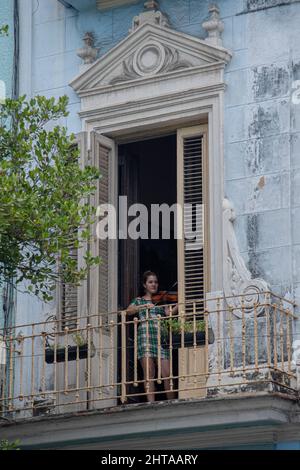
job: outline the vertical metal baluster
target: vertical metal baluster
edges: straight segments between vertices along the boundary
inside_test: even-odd
[[[79,391],[80,386],[79,377],[79,363],[80,365],[79,358],[79,345],[77,341],[76,346],[76,392],[75,396],[77,404],[79,402],[80,394],[80,389]],[[79,337],[80,334],[80,330],[77,324],[77,328],[76,332]]]
[[[254,339],[255,345],[254,343],[255,361],[255,368],[257,372],[259,370],[258,363],[258,356],[259,358],[258,351],[258,333],[257,314],[257,303],[255,303],[254,306]]]
[[[241,304],[242,312],[242,361],[243,371],[243,375],[244,381],[246,378],[246,333],[245,314],[244,301],[244,297],[242,296]]]
[[[209,359],[208,350],[209,344],[208,346],[209,327],[209,313],[206,309],[204,312],[205,330],[205,366],[206,380],[208,380],[209,374]]]
[[[99,392],[98,390],[99,398],[103,397],[102,396],[102,385],[103,365],[103,356],[102,352],[103,346],[103,339],[102,320],[102,316],[100,313],[98,317],[99,335],[99,368],[98,372],[99,376]]]
[[[173,391],[174,385],[173,365],[173,349],[172,336],[172,332],[171,330],[170,337],[169,351],[170,359],[170,391]],[[171,324],[172,320],[173,309],[171,304],[169,307],[169,316],[170,322]],[[172,331],[172,328],[171,329]]]
[[[180,317],[181,337],[181,346],[182,350],[181,359],[181,368],[182,374],[180,378],[181,381],[184,381],[185,379],[186,374],[184,374],[188,365],[189,364],[185,363],[185,352],[184,345],[185,347],[184,340],[184,321],[185,311],[182,310],[180,313]],[[186,309],[186,304],[185,307]]]
[[[23,362],[24,356],[24,339],[23,335],[19,335],[20,347],[20,381],[19,396],[19,400],[22,401],[23,401],[24,396],[23,395],[23,366],[24,360]]]
[[[170,323],[169,327],[167,329],[167,337],[169,341],[169,346],[170,364],[170,391],[172,392],[174,389],[174,379],[173,360],[173,344],[172,327],[171,327],[173,311],[172,305],[171,304],[169,308],[170,316],[169,314]],[[178,319],[178,314],[177,317]]]
[[[126,352],[126,311],[122,311],[121,314],[121,333],[122,337],[121,352],[121,372],[122,376],[121,393],[121,403],[125,403],[127,401],[126,386],[127,379],[126,358],[127,357]]]
[[[217,338],[218,336],[217,345],[217,355],[218,373],[218,377],[219,385],[221,382],[221,335],[220,316],[221,312],[220,311],[220,299],[218,296],[217,301]]]
[[[46,332],[41,332],[42,338],[42,368],[41,387],[42,397],[45,398],[46,380],[45,373],[46,363],[45,359],[46,343]]]
[[[114,385],[114,324],[115,324],[114,320],[111,320],[110,323],[110,381],[110,388],[112,391],[114,387],[113,383]]]
[[[14,374],[13,367],[14,353],[15,349],[14,344],[14,338],[12,334],[10,334],[10,359],[9,364],[10,362],[9,369],[9,383],[8,398],[9,408],[8,406],[9,411],[13,411],[13,394],[14,396],[13,389],[13,378]]]
[[[89,322],[87,325],[87,343],[88,347],[87,354],[87,391],[90,392],[91,392],[91,332],[92,326]],[[90,399],[88,398],[87,398],[88,400]]]
[[[149,386],[150,388],[149,379],[149,310],[147,307],[146,312],[146,385],[146,393],[149,393]]]
[[[53,361],[54,367],[54,406],[55,412],[58,405],[58,399],[57,380],[57,334],[58,336],[57,328],[57,324],[55,324],[54,339],[54,363]]]
[[[31,351],[31,395],[32,405],[32,409],[33,411],[34,399],[34,390],[35,370],[34,363],[35,343],[35,327],[33,323],[31,326]]]
[[[64,330],[65,334],[65,364],[64,373],[65,371],[64,378],[64,394],[67,395],[68,393],[68,334],[69,328],[67,327],[66,326]]]
[[[134,320],[134,383],[134,387],[138,387],[138,378],[137,374],[138,370],[138,359],[137,354],[138,346],[137,342],[138,330],[138,323],[139,321],[137,317],[135,317]]]
[[[3,369],[2,394],[2,407],[3,415],[6,408],[6,393],[7,371],[8,373],[6,364],[4,364]],[[5,357],[7,358],[8,356],[7,351],[8,349],[7,344],[8,338],[6,334],[4,334],[3,337],[4,344],[5,350]]]
[[[234,376],[234,344],[233,325],[233,309],[230,305],[229,310],[230,334],[230,374],[233,378]]]
[[[194,368],[193,366],[194,372],[194,388],[196,388],[197,384],[197,349],[196,330],[196,304],[197,303],[193,302],[193,350]]]
[[[267,338],[267,357],[268,371],[269,381],[271,378],[271,333],[270,314],[270,298],[269,294],[265,294],[265,306],[266,304],[265,310],[266,314]]]
[[[288,373],[291,373],[291,346],[290,327],[290,311],[288,308],[286,311],[286,332],[287,350],[288,368]]]
[[[280,306],[279,310],[280,314],[280,342],[281,360],[281,370],[284,371],[284,341],[283,322],[283,304],[281,300],[280,302]]]
[[[274,302],[273,306],[274,310],[273,319],[274,317],[273,330],[274,348],[274,368],[276,369],[278,368],[277,351],[277,306]]]
[[[158,376],[157,379],[157,383],[160,384],[162,383],[161,366],[161,316],[159,313],[157,316],[158,321],[157,328],[157,334],[158,352],[158,358],[157,365],[158,373],[157,371]]]

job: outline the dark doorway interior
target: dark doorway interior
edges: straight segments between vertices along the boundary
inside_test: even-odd
[[[128,195],[128,204],[141,203],[148,207],[149,221],[148,232],[151,233],[151,204],[166,204],[170,206],[177,202],[176,153],[176,135],[171,135],[164,137],[141,141],[119,146],[119,157],[120,161],[119,172],[119,195]],[[121,240],[119,247],[119,281],[120,291],[119,304],[123,309],[132,295],[142,294],[140,281],[143,271],[151,270],[157,273],[159,280],[159,290],[169,290],[177,279],[177,244],[174,238],[174,220],[171,216],[171,238],[166,240],[161,238],[157,240]],[[128,261],[126,266],[121,266],[124,259],[124,251],[128,250],[130,244],[131,257]],[[128,263],[135,263],[135,270],[139,273],[130,274]],[[125,272],[131,277],[130,281],[126,278],[127,292],[123,292]]]
[[[160,237],[157,241],[150,238],[151,230],[151,204],[166,204],[170,206],[177,202],[176,148],[176,134],[120,145],[118,149],[119,161],[119,195],[126,195],[128,199],[128,206],[135,203],[143,203],[148,209],[148,224],[149,240],[119,240],[119,296],[118,301],[120,310],[126,308],[131,300],[138,295],[143,295],[141,278],[144,271],[149,270],[156,272],[159,280],[159,290],[169,290],[177,280],[177,244],[174,238],[174,220],[172,215],[170,224],[171,232],[171,239],[162,239],[161,222],[160,218]],[[128,380],[132,380],[131,374],[132,364],[132,346],[133,330],[129,327],[127,332],[128,368]],[[137,388],[128,385],[128,394],[137,392]],[[145,399],[140,397],[130,401],[142,401]],[[128,218],[128,223],[135,218]],[[163,398],[159,395],[157,399]]]

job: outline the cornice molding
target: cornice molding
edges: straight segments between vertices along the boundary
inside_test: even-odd
[[[195,107],[199,106],[199,99],[201,96],[206,97],[218,96],[220,92],[224,91],[225,85],[221,83],[201,88],[201,92],[197,89],[188,90],[185,92],[178,92],[167,94],[162,98],[161,96],[154,96],[151,98],[141,99],[137,101],[128,103],[124,102],[109,106],[97,107],[87,110],[79,111],[78,114],[81,118],[92,119],[98,118],[102,120],[106,117],[110,117],[113,114],[118,114],[119,117],[126,116],[128,117],[131,113],[135,115],[142,106],[145,109],[151,109],[152,112],[161,112],[162,108],[162,101],[174,102],[179,99],[183,106],[188,103],[196,103]],[[106,124],[101,121],[104,126]]]
[[[78,90],[77,93],[81,98],[96,95],[104,94],[112,89],[112,85],[114,91],[124,90],[130,88],[134,85],[135,87],[144,86],[148,84],[154,83],[158,80],[163,81],[168,80],[172,78],[174,79],[182,77],[189,77],[198,74],[205,74],[209,72],[218,71],[224,67],[224,62],[219,62],[213,64],[196,67],[189,69],[173,71],[152,77],[145,78],[141,76],[139,79],[131,80],[126,81],[117,83],[113,85],[109,84],[105,86],[96,87],[91,90]],[[208,87],[210,88],[215,86],[215,83],[213,83]],[[224,89],[225,85],[222,83],[220,88]]]

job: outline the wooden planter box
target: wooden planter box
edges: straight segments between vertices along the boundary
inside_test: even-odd
[[[86,359],[88,356],[88,346],[89,345],[85,344],[79,347],[75,346],[68,346],[68,361],[73,361],[77,359],[77,347],[79,350],[79,359]],[[46,363],[50,364],[54,363],[55,355],[55,350],[51,348],[47,348],[45,351],[45,359]],[[59,362],[64,362],[66,361],[65,352],[65,348],[58,348],[56,351],[56,361]],[[91,357],[93,357],[94,353],[92,348],[91,347],[90,356]]]
[[[192,332],[184,332],[184,347],[193,347],[194,345],[194,333]],[[182,343],[181,339],[182,335],[181,333],[173,333],[172,336],[172,346],[175,350],[182,347]],[[196,346],[200,346],[205,344],[205,332],[200,331],[202,332],[196,332],[195,338],[196,340]],[[162,335],[162,346],[166,348],[170,348],[170,338],[168,334],[168,336]]]

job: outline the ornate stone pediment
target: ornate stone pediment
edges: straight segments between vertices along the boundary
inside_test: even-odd
[[[231,58],[230,52],[221,46],[214,46],[204,40],[173,30],[168,25],[167,19],[159,12],[146,12],[133,19],[133,26],[128,36],[102,57],[95,62],[86,70],[76,77],[70,84],[80,96],[88,95],[94,90],[99,90],[119,84],[146,79],[155,80],[159,77],[168,76],[168,74],[180,73],[183,69],[187,73],[204,70],[208,68],[222,68]]]

